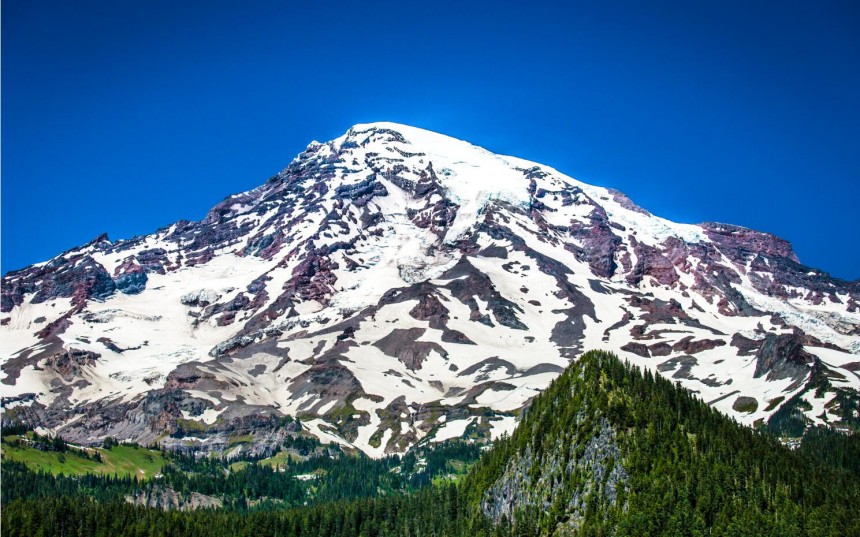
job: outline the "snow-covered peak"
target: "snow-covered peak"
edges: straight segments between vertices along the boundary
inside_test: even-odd
[[[357,145],[362,153],[385,153],[393,149],[402,156],[423,166],[431,162],[449,198],[461,208],[456,222],[446,240],[460,239],[487,203],[498,200],[520,207],[527,207],[531,201],[530,182],[523,171],[534,170],[541,172],[537,187],[552,190],[568,187],[579,188],[606,210],[610,220],[623,227],[636,230],[639,241],[656,246],[673,236],[691,244],[708,240],[700,226],[672,222],[640,209],[622,194],[611,189],[587,184],[543,164],[516,157],[496,154],[484,148],[456,138],[421,128],[392,122],[375,122],[354,125],[342,136],[330,143],[334,146],[351,150]]]
[[[770,235],[723,224],[680,225],[647,212],[618,191],[583,183],[540,163],[496,154],[462,140],[407,125],[383,122],[356,125],[335,140],[311,143],[286,169],[257,188],[227,197],[198,222],[181,221],[152,234],[118,242],[101,238],[3,278],[0,339],[5,409],[17,405],[66,437],[86,444],[104,436],[221,451],[236,449],[229,439],[253,434],[255,450],[278,441],[282,415],[301,416],[307,433],[378,455],[405,451],[412,444],[470,434],[492,439],[512,428],[519,409],[585,349],[606,348],[679,381],[718,408],[749,424],[768,419],[782,402],[804,400],[811,421],[836,423],[845,416],[835,394],[856,396],[860,381],[852,367],[860,350],[860,297],[855,287],[799,265],[788,243]],[[112,416],[95,424],[76,416]]]

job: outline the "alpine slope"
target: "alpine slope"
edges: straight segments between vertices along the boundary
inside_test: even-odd
[[[569,364],[589,349],[603,349],[679,382],[703,400],[746,425],[762,427],[792,422],[853,430],[860,426],[860,281],[847,282],[801,264],[787,240],[727,223],[680,224],[655,216],[615,190],[588,185],[544,165],[492,152],[447,136],[395,123],[356,125],[334,141],[310,144],[288,167],[253,190],[229,196],[198,222],[180,221],[146,236],[111,242],[106,234],[49,260],[3,276],[0,345],[3,421],[24,421],[83,445],[108,438],[223,453],[262,453],[297,431],[377,457],[405,451],[415,444],[461,437],[490,440],[512,431],[523,408]]]

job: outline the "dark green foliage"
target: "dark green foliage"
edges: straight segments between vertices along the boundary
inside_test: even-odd
[[[841,411],[842,423],[855,429],[860,429],[860,395],[856,392],[841,388],[836,391],[836,399],[838,403],[838,407]]]
[[[426,488],[415,494],[334,503],[294,510],[241,513],[223,510],[205,510],[190,512],[164,511],[139,507],[118,501],[102,502],[65,496],[28,500],[16,500],[3,506],[3,528],[5,537],[25,537],[55,535],[101,537],[129,536],[154,537],[166,536],[213,537],[229,536],[266,537],[272,536],[293,537],[387,536],[402,535],[469,535],[476,537],[493,534],[485,519],[471,518],[457,488],[452,486],[445,488]]]
[[[801,394],[798,394],[780,407],[777,411],[772,414],[767,423],[766,428],[770,433],[778,437],[786,437],[797,438],[801,437],[809,424],[809,420],[804,414],[802,410],[804,405],[809,405],[802,398]]]
[[[853,390],[835,386],[820,367],[814,367],[811,375],[803,389],[778,409],[769,419],[766,425],[767,430],[778,437],[801,438],[811,424],[811,420],[801,412],[811,410],[810,404],[804,400],[804,396],[823,397],[826,392],[832,392],[836,395],[828,406],[828,413],[836,414],[839,418],[834,425],[854,431],[860,431],[860,394]]]
[[[2,467],[2,501],[53,496],[89,496],[103,501],[141,495],[148,496],[160,490],[170,489],[187,497],[194,492],[223,499],[226,508],[236,510],[259,510],[290,507],[344,500],[406,493],[430,484],[433,478],[446,476],[458,472],[453,466],[467,468],[477,460],[480,454],[478,446],[456,441],[450,441],[429,447],[418,448],[404,457],[390,457],[374,460],[363,455],[334,457],[322,455],[299,461],[291,461],[277,469],[253,460],[239,469],[229,470],[231,461],[210,457],[198,457],[184,453],[167,453],[168,462],[158,479],[146,481],[108,476],[63,476],[29,470],[21,463],[5,460]],[[313,479],[305,481],[297,479],[296,475],[314,475]],[[421,457],[425,464],[416,464]]]
[[[811,463],[801,454],[791,452],[770,435],[741,426],[667,380],[623,363],[609,353],[589,352],[534,400],[512,438],[500,440],[473,470],[464,486],[473,506],[480,503],[485,492],[502,477],[511,460],[523,454],[529,445],[537,462],[561,458],[563,465],[588,440],[596,422],[605,417],[615,430],[623,456],[622,463],[630,478],[629,492],[621,492],[615,506],[593,501],[577,531],[581,535],[860,535],[860,525],[853,513],[860,494],[858,480]],[[542,534],[575,528],[568,526],[570,494],[585,477],[567,474],[563,490],[548,509],[523,509],[511,528],[533,534],[535,526]],[[537,467],[535,477],[546,469]],[[842,459],[850,452],[845,448]]]
[[[19,422],[10,422],[8,423],[2,423],[2,428],[0,428],[0,437],[5,438],[8,436],[17,435],[21,435],[28,431],[32,430],[32,427],[28,427],[26,424]]]
[[[32,445],[37,449],[44,451],[52,451],[62,453],[68,451],[69,447],[68,445],[62,437],[58,435],[54,436],[42,436],[35,432],[31,432],[32,440]]]
[[[847,472],[860,479],[860,436],[855,434],[850,435],[828,428],[816,427],[810,429],[805,433],[798,451],[801,454],[814,464],[820,464],[834,470]]]
[[[480,458],[482,452],[479,444],[453,440],[440,443],[418,446],[409,451],[401,460],[401,473],[405,476],[405,485],[407,489],[415,489],[430,485],[434,477],[441,476],[455,475],[469,467]]]
[[[107,500],[119,498],[140,488],[144,484],[135,478],[123,476],[105,476],[90,474],[75,477],[55,476],[46,472],[38,472],[28,469],[23,463],[4,460],[2,464],[2,487],[0,487],[0,502],[4,506],[16,499],[26,499],[63,496],[85,496],[100,500]]]
[[[284,448],[295,450],[300,456],[307,456],[312,453],[317,449],[321,447],[321,444],[318,439],[312,437],[302,436],[287,436],[283,444]]]

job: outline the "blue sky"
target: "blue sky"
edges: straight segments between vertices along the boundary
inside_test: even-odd
[[[462,138],[496,151],[546,163],[586,182],[617,188],[654,213],[681,222],[722,221],[771,232],[792,241],[802,261],[847,279],[860,278],[860,5],[856,2],[535,2],[304,2],[220,1],[70,2],[7,0],[2,3],[2,272],[40,261],[107,231],[115,239],[147,233],[180,219],[197,219],[227,194],[253,188],[282,168],[313,139],[333,139],[355,123],[387,120],[415,125]]]

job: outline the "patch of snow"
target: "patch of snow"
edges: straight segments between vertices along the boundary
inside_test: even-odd
[[[441,425],[436,429],[436,433],[430,441],[435,442],[443,442],[441,441],[462,437],[468,426],[474,422],[476,418],[466,418],[468,419],[452,420]]]

